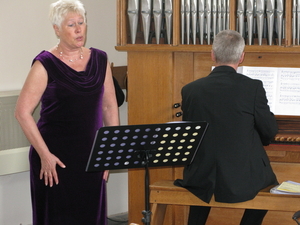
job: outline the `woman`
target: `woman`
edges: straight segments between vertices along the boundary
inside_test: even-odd
[[[58,45],[47,51],[43,51],[34,58],[32,66],[18,100],[15,115],[31,145],[30,152],[30,161],[31,189],[33,213],[33,225],[64,225],[71,224],[106,225],[106,190],[105,183],[109,172],[86,173],[85,169],[96,132],[102,126],[115,126],[119,125],[118,109],[110,66],[105,52],[94,48],[84,48],[86,37],[86,23],[85,10],[82,3],[77,0],[60,0],[51,4],[50,17],[55,33],[60,40]],[[32,112],[41,101],[41,116],[37,124],[32,117]]]

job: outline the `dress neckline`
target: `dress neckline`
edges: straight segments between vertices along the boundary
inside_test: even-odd
[[[90,53],[89,59],[88,60],[85,66],[85,69],[83,70],[78,71],[74,69],[61,60],[51,52],[47,50],[44,50],[47,52],[51,54],[56,60],[60,62],[67,67],[77,73],[80,73],[80,75],[84,75],[83,72],[84,74],[87,70],[88,66],[89,65],[91,60],[91,56],[93,52],[93,48],[89,48],[91,52]]]

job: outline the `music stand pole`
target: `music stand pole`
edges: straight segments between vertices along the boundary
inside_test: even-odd
[[[145,216],[142,218],[142,222],[146,225],[150,225],[151,217],[150,204],[149,198],[150,194],[149,187],[149,166],[148,168],[149,160],[149,153],[147,150],[145,153],[145,188],[145,210],[142,211],[142,214]]]

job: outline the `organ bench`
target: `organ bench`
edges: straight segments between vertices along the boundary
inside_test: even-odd
[[[254,199],[245,202],[237,203],[225,203],[215,202],[213,197],[209,204],[201,200],[184,188],[178,187],[174,185],[172,180],[161,180],[150,185],[150,203],[152,203],[152,207],[151,212],[152,212],[151,225],[163,225],[165,213],[168,205],[178,205],[191,206],[189,205],[207,206],[223,208],[247,209],[261,209],[273,211],[279,211],[290,212],[291,218],[296,211],[300,210],[300,195],[292,195],[274,194],[270,193],[271,186],[260,191]],[[300,163],[291,163],[271,162],[272,167],[280,183],[287,180],[300,181],[299,171],[300,173]]]

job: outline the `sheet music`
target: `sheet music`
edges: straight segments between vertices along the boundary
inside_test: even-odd
[[[288,180],[281,183],[281,184],[274,187],[270,190],[270,193],[277,194],[297,195],[300,195],[300,183],[299,183],[292,181]]]
[[[278,79],[278,87],[277,94],[276,98],[278,99],[275,106],[275,110],[278,114],[279,115],[286,115],[286,113],[290,113],[287,115],[300,115],[300,69],[290,68],[282,68],[279,70]]]
[[[243,66],[238,68],[238,72],[243,74],[254,79],[258,79],[262,81],[266,94],[271,111],[276,115],[289,115],[300,116],[300,68],[287,68],[265,67],[255,67]]]

